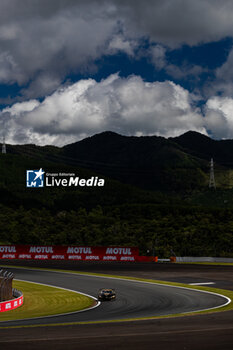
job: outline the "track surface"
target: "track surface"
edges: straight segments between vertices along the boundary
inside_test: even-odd
[[[200,315],[144,321],[81,325],[20,328],[0,329],[0,348],[6,350],[43,350],[48,349],[65,350],[101,350],[105,349],[118,350],[139,350],[143,349],[178,350],[232,350],[233,338],[233,311]],[[190,283],[204,281],[213,281],[218,288],[233,290],[233,266],[217,266],[166,264],[106,263],[83,263],[71,262],[25,261],[24,265],[30,266],[59,268],[82,271],[86,271],[164,280]],[[1,261],[1,265],[21,265],[23,261]]]
[[[15,273],[15,278],[35,282],[54,285],[54,286],[66,288],[96,296],[99,289],[105,287],[116,288],[117,300],[112,302],[104,302],[96,308],[84,312],[58,316],[18,321],[0,322],[0,326],[41,324],[92,321],[110,320],[136,318],[167,315],[206,309],[219,306],[226,303],[226,299],[220,296],[187,289],[166,286],[139,282],[90,276],[35,270],[8,268],[8,271]]]

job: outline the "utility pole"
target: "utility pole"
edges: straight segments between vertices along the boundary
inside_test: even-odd
[[[210,175],[209,184],[209,188],[212,188],[216,189],[216,186],[214,174],[214,165],[213,158],[211,158],[210,165]]]
[[[5,137],[3,137],[2,149],[2,153],[5,154],[6,154],[6,150]]]

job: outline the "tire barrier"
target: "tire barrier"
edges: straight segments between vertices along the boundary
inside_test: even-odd
[[[14,277],[13,273],[7,272],[9,271],[0,270],[0,302],[12,299],[13,295],[12,294],[12,281]]]
[[[23,293],[14,288],[12,288],[12,282],[14,277],[13,273],[7,271],[1,270],[0,271],[0,312],[3,312],[15,309],[23,304]]]
[[[0,302],[0,312],[3,312],[12,310],[17,308],[23,305],[23,296],[22,292],[19,291],[15,289],[13,289],[13,297],[15,297],[14,299],[2,302]]]

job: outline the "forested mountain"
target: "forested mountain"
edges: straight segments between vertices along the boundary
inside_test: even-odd
[[[219,187],[229,188],[233,184],[231,178],[231,169],[233,169],[233,140],[225,140],[217,141],[199,133],[190,131],[178,137],[167,139],[155,136],[141,137],[132,137],[124,136],[111,132],[104,132],[66,146],[60,148],[52,146],[41,147],[34,145],[16,145],[18,146],[7,145],[7,149],[9,153],[16,154],[52,163],[61,164],[89,169],[124,183],[130,184],[144,189],[181,192],[193,191],[193,190],[206,188],[208,184],[210,159],[213,158],[215,163],[216,173],[219,178]]]
[[[195,132],[189,132],[177,138],[166,139],[161,137],[129,137],[110,132],[105,132],[61,148],[50,146],[41,147],[33,145],[7,145],[7,154],[0,154],[0,222],[0,243],[66,244],[119,245],[137,245],[143,254],[154,245],[161,256],[169,256],[171,248],[178,254],[233,256],[233,209],[232,172],[232,140],[216,141]],[[105,178],[105,186],[100,188],[85,187],[63,188],[48,188],[34,189],[26,188],[26,169],[41,169],[47,172],[71,172],[83,178],[98,176]],[[216,191],[208,188],[210,156],[214,158],[215,162]]]
[[[182,191],[194,189],[206,185],[206,177],[205,173],[208,172],[208,162],[204,161],[186,153],[183,148],[174,142],[161,137],[132,137],[122,136],[112,132],[105,132],[76,143],[63,147],[63,154],[68,157],[72,157],[78,161],[85,167],[91,169],[122,182],[132,184],[141,188],[152,189],[167,191]]]
[[[197,156],[197,157],[208,160],[213,157],[216,163],[230,167],[233,167],[233,140],[214,140],[202,134],[192,131],[190,131],[178,137],[168,139],[173,141],[177,144],[181,146],[188,154]]]

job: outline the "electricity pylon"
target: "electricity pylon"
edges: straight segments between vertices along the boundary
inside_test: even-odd
[[[211,158],[210,165],[210,175],[209,184],[209,188],[212,188],[216,189],[216,186],[214,174],[214,165],[213,158]]]
[[[6,154],[6,150],[5,137],[3,137],[2,149],[2,153]]]

